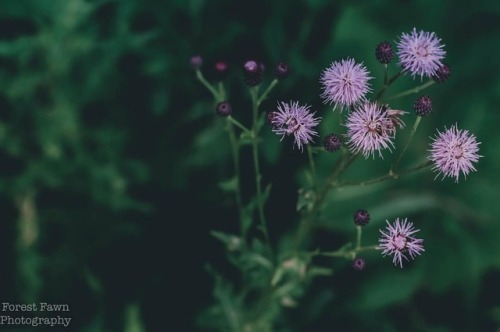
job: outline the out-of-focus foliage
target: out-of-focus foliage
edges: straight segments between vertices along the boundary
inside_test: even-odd
[[[245,307],[234,294],[244,283],[234,265],[252,270],[261,259],[243,254],[237,262],[229,249],[229,264],[223,256],[238,228],[231,189],[233,172],[224,124],[214,114],[213,103],[188,66],[190,55],[201,54],[205,61],[203,69],[210,79],[215,61],[224,59],[231,65],[226,85],[235,117],[247,124],[251,120],[250,102],[241,82],[241,65],[247,58],[257,58],[269,68],[279,60],[289,61],[293,74],[275,88],[261,108],[266,111],[274,109],[277,100],[306,102],[323,117],[319,133],[324,137],[338,122],[330,108],[321,104],[318,78],[322,70],[333,61],[350,56],[364,63],[377,80],[373,87],[381,86],[382,66],[375,61],[374,48],[381,40],[395,41],[401,32],[419,29],[435,32],[443,40],[452,72],[450,80],[427,91],[434,103],[434,112],[422,122],[402,166],[416,164],[426,157],[430,135],[454,123],[473,132],[481,143],[479,170],[457,185],[448,179],[440,181],[428,170],[401,179],[364,188],[345,188],[331,193],[313,241],[325,250],[334,250],[353,237],[352,213],[361,207],[369,210],[373,219],[364,232],[363,242],[375,243],[384,220],[407,215],[422,229],[426,253],[402,271],[376,254],[368,256],[366,270],[357,274],[341,259],[332,266],[313,262],[333,271],[306,282],[307,290],[297,289],[297,303],[287,302],[266,313],[275,326],[255,326],[256,330],[303,331],[343,330],[356,331],[491,331],[500,327],[500,247],[498,154],[500,113],[500,62],[496,61],[500,50],[500,7],[495,0],[461,3],[450,0],[351,1],[297,0],[239,2],[218,0],[96,0],[4,1],[0,6],[0,156],[1,256],[4,266],[1,282],[0,302],[38,302],[67,303],[71,306],[72,330],[93,331],[185,331],[232,325],[218,309],[240,316]],[[298,189],[305,184],[306,157],[266,129],[261,141],[264,183],[272,185],[266,207],[271,238],[278,249],[291,245],[287,233],[297,226]],[[350,180],[361,180],[385,173],[394,156],[387,155],[384,160],[358,160],[344,176]],[[243,200],[248,201],[253,193],[253,172],[250,149],[241,150]],[[317,161],[318,176],[327,177],[335,157],[324,154]],[[391,88],[389,95],[418,84],[406,76]],[[411,112],[413,98],[405,98],[391,106]],[[257,284],[272,277],[272,272],[252,280]],[[295,277],[287,274],[280,279],[284,284]],[[410,127],[415,117],[410,113],[405,120]],[[400,146],[409,131],[397,137]]]

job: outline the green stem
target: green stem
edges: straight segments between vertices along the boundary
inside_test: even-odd
[[[396,74],[387,81],[387,77],[384,78],[384,84],[380,90],[377,94],[375,98],[376,101],[379,101],[382,97],[386,91],[402,74],[402,72],[399,72]]]
[[[244,223],[242,203],[240,185],[240,176],[239,147],[239,143],[234,130],[233,124],[228,116],[227,121],[227,128],[230,141],[233,161],[233,165],[235,174],[237,180],[236,195],[236,202],[239,215],[240,225],[240,232],[243,237],[244,235],[244,227],[243,223]]]
[[[384,86],[387,86],[388,80],[388,65],[386,64],[384,64]]]
[[[349,250],[342,249],[332,252],[315,252],[311,253],[311,256],[316,256],[335,257],[341,257],[349,259],[354,259],[358,253],[365,251],[375,250],[379,249],[378,245],[373,245],[371,246],[359,247]]]
[[[411,142],[418,127],[421,120],[421,116],[417,116],[417,117],[414,124],[407,141],[396,162],[392,167],[391,170],[392,172],[396,171],[399,165],[402,158]]]
[[[223,101],[227,98],[226,97],[224,86],[222,82],[219,82],[218,85],[218,87],[220,99],[219,101]]]
[[[316,215],[323,203],[328,193],[333,187],[337,185],[337,181],[340,176],[356,158],[357,154],[344,153],[340,159],[337,162],[333,172],[330,175],[326,181],[323,187],[316,197],[314,204],[312,208],[302,220],[300,224],[299,228],[295,236],[294,243],[295,250],[296,252],[299,248],[303,239],[304,239],[311,228],[314,221]]]
[[[201,71],[199,70],[200,69],[196,70],[196,76],[199,81],[210,91],[216,101],[223,101],[223,97],[204,77]]]
[[[394,95],[387,98],[387,101],[392,100],[403,97],[408,95],[415,94],[433,85],[436,82],[433,80],[429,80],[429,81],[421,85]]]
[[[247,128],[242,124],[231,116],[229,115],[227,118],[229,122],[230,122],[240,128],[244,132],[250,136],[254,135],[253,134],[252,131]]]
[[[264,101],[267,96],[278,82],[277,78],[276,80],[275,78],[269,85],[262,95],[257,99],[257,106],[261,106],[259,105]]]
[[[260,170],[259,160],[258,141],[258,87],[250,87],[250,92],[252,100],[252,111],[253,117],[252,136],[252,148],[253,158],[255,173],[255,177],[257,200],[257,204],[260,223],[260,228],[271,253],[271,246],[268,232],[267,225],[264,213],[264,207],[262,195],[262,191],[261,182],[262,176]]]
[[[361,243],[362,231],[362,227],[360,226],[356,226],[356,245],[355,249],[357,249],[361,248]]]
[[[386,174],[372,179],[356,183],[351,183],[347,182],[342,184],[342,186],[365,186],[374,184],[385,181],[385,180],[396,179],[404,175],[415,172],[422,169],[432,166],[433,162],[429,160],[411,168],[405,169],[396,173],[391,170]]]
[[[308,146],[307,144],[307,150],[308,154],[309,164],[311,169],[312,183],[313,187],[315,187],[316,183],[316,170],[315,163],[313,158],[312,149],[309,144]]]

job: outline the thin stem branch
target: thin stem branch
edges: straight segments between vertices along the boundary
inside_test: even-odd
[[[344,186],[365,186],[374,184],[385,181],[385,180],[396,179],[404,175],[415,172],[428,167],[434,163],[430,160],[422,163],[416,166],[406,169],[400,171],[396,173],[391,170],[386,174],[372,179],[359,182],[355,183],[345,182],[340,185]]]
[[[265,217],[261,183],[262,176],[260,170],[259,158],[258,143],[258,87],[252,87],[250,90],[252,101],[252,113],[253,117],[252,136],[252,148],[253,158],[255,173],[256,191],[257,197],[257,205],[260,223],[260,227],[271,254],[271,246]]]
[[[227,129],[230,141],[233,161],[233,165],[237,184],[236,191],[235,196],[236,194],[236,202],[239,216],[240,224],[240,232],[242,236],[244,236],[243,213],[241,193],[240,182],[240,173],[239,150],[239,143],[234,130],[233,124],[228,116],[227,121]]]
[[[402,92],[392,96],[391,96],[385,100],[387,101],[392,100],[403,97],[408,95],[415,94],[429,87],[435,83],[435,81],[433,80],[429,80],[429,81],[421,85],[408,90]]]
[[[307,150],[308,154],[309,164],[311,169],[312,183],[313,187],[315,187],[316,183],[316,169],[314,160],[312,152],[312,147],[311,149],[310,145],[307,145]]]
[[[341,257],[349,259],[354,259],[358,253],[365,251],[378,250],[380,246],[376,245],[370,245],[372,246],[358,247],[350,250],[340,249],[336,251],[330,252],[321,252],[317,251],[310,254],[312,256],[338,257]]]
[[[235,119],[230,115],[227,118],[229,122],[230,122],[240,128],[244,132],[250,136],[254,135],[253,134],[252,131],[245,127],[245,126]]]
[[[386,91],[402,74],[402,72],[399,72],[396,74],[387,81],[387,83],[385,83],[377,94],[375,98],[376,101],[379,101],[382,97]],[[388,79],[386,78],[383,80],[385,81]]]
[[[302,241],[306,236],[310,229],[313,223],[315,217],[329,191],[336,185],[340,176],[356,158],[357,154],[344,153],[340,159],[339,158],[333,171],[328,178],[320,192],[316,196],[313,206],[311,209],[302,220],[295,236],[294,243],[295,250],[297,251]]]
[[[400,163],[402,158],[410,144],[418,127],[422,117],[421,116],[417,116],[417,117],[411,131],[407,141],[396,162],[391,168],[391,172],[392,172],[396,171]]]
[[[262,95],[257,99],[257,106],[261,106],[259,105],[264,101],[267,96],[275,86],[278,82],[277,78],[276,80],[275,78],[269,85]]]
[[[384,64],[384,86],[387,86],[388,80],[388,65],[386,64]]]
[[[220,101],[224,101],[226,98],[225,90],[224,87],[223,82],[219,82],[218,85]]]
[[[200,69],[196,70],[196,76],[199,81],[210,91],[216,101],[223,101],[223,96],[217,91],[215,89],[204,77],[201,71],[199,70]]]
[[[361,243],[362,231],[362,227],[360,226],[356,226],[356,247],[354,248],[358,249],[361,248]]]

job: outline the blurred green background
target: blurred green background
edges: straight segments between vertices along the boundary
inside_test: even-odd
[[[20,303],[41,302],[70,304],[73,331],[180,331],[203,330],[200,312],[213,302],[213,278],[203,267],[208,262],[230,281],[238,275],[225,259],[223,246],[209,234],[210,230],[237,231],[233,198],[219,189],[218,182],[232,176],[229,148],[220,118],[215,117],[211,96],[196,80],[188,59],[194,54],[203,55],[205,76],[213,77],[213,64],[221,59],[230,65],[229,77],[225,80],[235,117],[248,124],[250,102],[240,78],[242,62],[253,57],[267,66],[266,84],[271,80],[270,69],[277,61],[289,61],[293,75],[276,87],[262,109],[273,109],[277,100],[296,100],[309,104],[324,118],[319,134],[328,134],[333,112],[320,101],[319,75],[332,61],[350,56],[365,63],[374,78],[375,91],[381,84],[382,66],[375,61],[374,47],[383,40],[393,41],[413,28],[434,31],[443,40],[452,74],[449,81],[425,91],[434,101],[434,112],[423,121],[403,165],[413,165],[424,159],[434,130],[457,123],[460,128],[469,129],[482,142],[477,172],[456,184],[450,179],[436,180],[429,170],[399,180],[361,189],[346,189],[331,194],[325,220],[315,234],[315,242],[324,250],[334,250],[353,237],[352,212],[363,207],[373,215],[364,242],[374,243],[385,220],[400,216],[414,220],[425,240],[426,253],[402,271],[376,254],[367,257],[367,270],[354,274],[346,262],[339,262],[334,276],[317,279],[295,309],[285,309],[276,327],[276,331],[498,331],[500,327],[500,243],[499,205],[500,87],[500,4],[494,0],[475,1],[351,1],[311,0],[295,1],[151,0],[96,1],[74,0],[5,0],[0,5],[0,204],[1,210],[0,251],[3,267],[0,279],[0,302]],[[307,158],[267,130],[262,144],[264,182],[274,184],[267,207],[271,238],[275,243],[298,222],[295,206]],[[384,173],[395,156],[387,155],[384,160],[359,160],[346,174],[347,179],[365,179]],[[254,187],[250,151],[242,150],[243,198],[248,201]],[[320,177],[326,176],[335,158],[330,155],[318,159]],[[394,93],[421,83],[405,76],[390,90]],[[412,111],[412,97],[394,102],[393,108]],[[27,327],[0,326],[12,331],[21,331]],[[410,127],[415,116],[409,113],[404,119]],[[398,142],[405,140],[408,130],[399,135]]]

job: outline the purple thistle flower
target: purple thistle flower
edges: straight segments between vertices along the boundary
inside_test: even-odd
[[[304,143],[305,145],[312,141],[313,136],[318,136],[318,134],[315,130],[314,127],[318,125],[321,118],[315,118],[314,113],[309,110],[310,106],[307,105],[301,106],[296,102],[291,101],[289,104],[284,102],[278,103],[278,111],[273,113],[275,114],[271,120],[274,132],[282,136],[282,140],[285,135],[289,135],[293,134],[294,138],[294,143],[302,152]]]
[[[433,170],[439,171],[436,177],[443,173],[443,178],[446,176],[455,177],[455,182],[458,183],[460,171],[466,177],[470,171],[476,171],[473,165],[482,156],[478,155],[480,141],[478,143],[475,136],[467,131],[458,129],[456,124],[443,132],[438,131],[438,135],[432,141],[429,159],[434,162]]]
[[[384,108],[375,103],[366,102],[348,115],[345,126],[348,128],[347,137],[347,143],[352,153],[362,152],[363,156],[367,159],[370,155],[374,156],[375,151],[377,151],[382,158],[381,149],[387,149],[391,150],[391,146],[394,147],[393,140],[395,132],[395,126],[392,119]]]
[[[382,251],[382,256],[393,255],[393,262],[397,267],[398,263],[401,268],[404,266],[402,265],[403,258],[409,261],[407,254],[413,259],[424,251],[422,239],[418,239],[413,236],[418,230],[414,228],[412,222],[407,221],[407,217],[403,220],[396,218],[392,226],[387,219],[387,223],[386,232],[380,230],[381,236],[379,240],[379,247]]]
[[[410,34],[403,33],[397,45],[397,53],[404,72],[409,72],[412,76],[419,75],[423,77],[424,75],[430,78],[434,76],[439,68],[443,65],[441,61],[445,57],[446,53],[443,49],[444,45],[440,44],[441,40],[432,31],[431,33],[422,31],[417,32],[415,27]]]
[[[347,59],[333,62],[330,67],[324,70],[319,81],[323,84],[323,92],[321,96],[324,100],[324,103],[335,104],[335,108],[340,105],[341,112],[344,107],[348,107],[365,100],[365,94],[371,91],[368,82],[371,78],[366,68],[363,64],[357,64],[353,59],[347,58]]]

